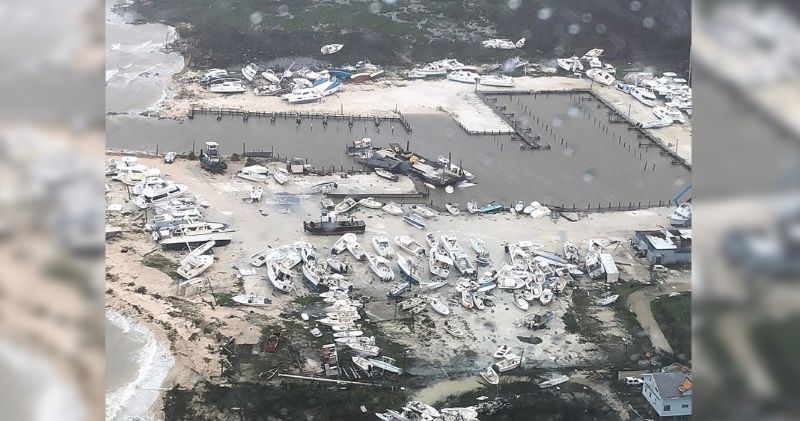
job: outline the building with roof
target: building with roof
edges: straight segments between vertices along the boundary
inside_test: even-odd
[[[672,265],[681,264],[691,264],[691,256],[692,234],[691,229],[666,229],[664,230],[636,231],[634,236],[633,243],[634,248],[640,251],[650,264]]]
[[[678,370],[678,371],[644,374],[643,379],[642,394],[660,417],[687,417],[691,415],[692,411],[692,389],[693,385],[691,373]]]

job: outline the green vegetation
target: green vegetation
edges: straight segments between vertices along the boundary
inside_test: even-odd
[[[145,266],[157,269],[163,272],[169,276],[174,280],[180,280],[183,278],[175,271],[180,267],[178,263],[168,258],[164,255],[159,253],[154,253],[145,256],[142,260],[142,262]]]
[[[146,291],[146,287],[142,286],[138,286],[134,291],[136,293],[142,294],[146,294],[147,290]]]
[[[675,297],[662,296],[656,299],[651,302],[651,307],[654,317],[658,323],[668,342],[672,347],[675,355],[682,355],[691,356],[691,294],[682,294]]]

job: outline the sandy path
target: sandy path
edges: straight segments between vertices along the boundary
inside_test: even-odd
[[[654,347],[661,349],[672,354],[673,350],[654,317],[651,308],[651,304],[652,300],[660,296],[666,295],[677,292],[691,291],[691,283],[676,283],[668,290],[663,289],[659,286],[647,287],[630,294],[628,298],[629,308],[636,316],[639,323],[648,334]]]

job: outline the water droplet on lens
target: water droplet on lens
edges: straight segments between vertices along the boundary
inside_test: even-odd
[[[642,23],[645,28],[651,28],[654,26],[655,22],[655,20],[651,17],[647,17],[643,19]]]
[[[521,4],[521,0],[508,0],[508,7],[512,10],[516,10],[520,5]]]
[[[545,7],[545,8],[540,9],[537,14],[538,19],[543,20],[547,20],[551,18],[553,13],[553,9],[549,7]]]
[[[563,125],[563,121],[561,118],[557,117],[555,117],[552,123],[554,127],[560,127]]]
[[[568,29],[569,34],[573,35],[577,35],[580,32],[581,28],[579,24],[574,23],[569,26]]]
[[[675,179],[674,184],[676,187],[680,187],[684,185],[685,185],[686,181],[684,178],[680,177],[679,177]]]
[[[278,9],[278,15],[284,17],[282,16],[287,16],[289,13],[289,7],[286,5],[280,5]]]
[[[591,169],[589,170],[588,170],[582,175],[582,179],[583,181],[588,183],[594,181],[596,177],[596,173],[595,170]]]
[[[376,14],[380,13],[381,9],[381,4],[376,2],[374,2],[370,4],[369,9],[371,13]]]
[[[592,15],[589,13],[584,13],[581,19],[583,23],[587,24],[591,22],[592,20]]]
[[[598,34],[602,34],[606,32],[606,26],[602,24],[598,24],[596,27],[596,31]]]
[[[250,15],[250,22],[254,25],[259,25],[263,20],[263,14],[260,12],[255,12]]]
[[[630,10],[635,12],[640,10],[642,6],[640,2],[638,1],[632,1],[630,4]]]

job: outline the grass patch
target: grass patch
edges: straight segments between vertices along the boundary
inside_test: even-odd
[[[658,323],[667,340],[672,347],[676,356],[682,354],[691,357],[691,294],[682,294],[676,297],[663,296],[655,299],[651,302],[651,307],[654,317]]]
[[[157,269],[168,275],[168,276],[174,280],[179,280],[183,279],[176,271],[179,267],[179,263],[159,253],[153,253],[143,257],[142,261],[143,265],[149,267]]]

